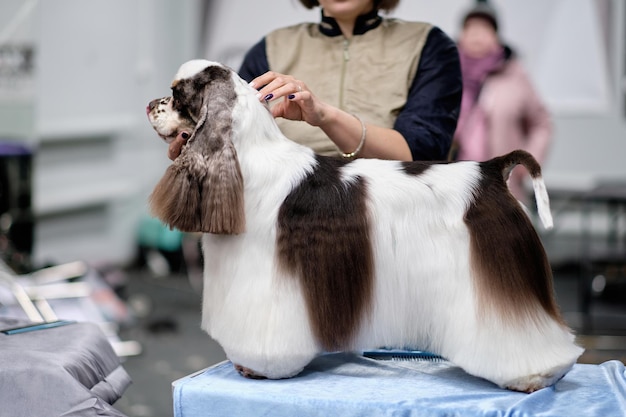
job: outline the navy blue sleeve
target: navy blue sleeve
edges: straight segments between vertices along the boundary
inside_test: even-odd
[[[258,76],[263,74],[269,70],[269,66],[266,53],[265,37],[263,38],[248,51],[245,56],[242,64],[238,72],[240,77],[249,82]]]
[[[458,51],[454,42],[442,31],[435,26],[429,33],[427,40],[422,51],[415,78],[409,91],[406,106],[400,111],[393,128],[403,135],[407,142],[411,151],[413,160],[446,160],[456,127],[459,113],[462,93],[462,79]]]

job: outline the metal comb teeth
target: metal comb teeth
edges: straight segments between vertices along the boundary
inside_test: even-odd
[[[385,349],[380,349],[376,350],[363,351],[363,356],[371,359],[378,360],[412,361],[444,362],[446,359],[439,355],[430,352],[417,350],[407,350]]]

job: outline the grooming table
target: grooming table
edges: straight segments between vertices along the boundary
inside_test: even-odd
[[[375,360],[352,354],[327,354],[316,359],[297,377],[284,380],[253,380],[242,378],[228,361],[173,382],[174,417],[245,416],[299,417],[320,416],[483,416],[543,416],[567,417],[576,416],[626,416],[626,373],[623,363],[612,360],[601,365],[575,365],[572,371],[554,386],[529,394],[504,390],[485,380],[471,376],[445,360]]]
[[[130,378],[121,365],[108,340],[95,324],[62,322],[31,324],[0,317],[0,416],[23,417],[94,417],[98,416],[125,417],[111,406],[122,394],[130,383]]]

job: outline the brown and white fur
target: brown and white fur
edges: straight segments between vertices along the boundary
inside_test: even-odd
[[[528,152],[518,151],[484,162],[402,162],[370,159],[342,160],[320,156],[284,137],[266,106],[257,99],[256,92],[232,70],[214,62],[195,60],[181,66],[172,85],[173,97],[152,101],[148,117],[159,135],[168,141],[187,128],[193,131],[180,156],[170,166],[150,197],[153,212],[164,222],[183,231],[202,232],[205,263],[202,328],[221,344],[230,360],[249,376],[283,378],[297,375],[312,359],[324,351],[353,350],[381,347],[413,347],[438,353],[468,372],[510,389],[531,392],[554,383],[572,367],[582,351],[561,317],[553,296],[551,270],[539,237],[523,209],[507,189],[506,178],[516,164],[525,165],[532,178],[540,217],[546,227],[552,227],[549,204],[539,165]]]

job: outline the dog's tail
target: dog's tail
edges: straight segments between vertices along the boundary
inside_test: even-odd
[[[524,166],[531,176],[533,188],[539,216],[545,229],[551,229],[553,226],[553,221],[550,209],[549,199],[546,187],[543,179],[540,165],[534,157],[529,153],[523,150],[516,150],[500,157],[494,158],[492,161],[498,164],[503,176],[504,180],[507,181],[512,170],[515,166],[520,165]]]

